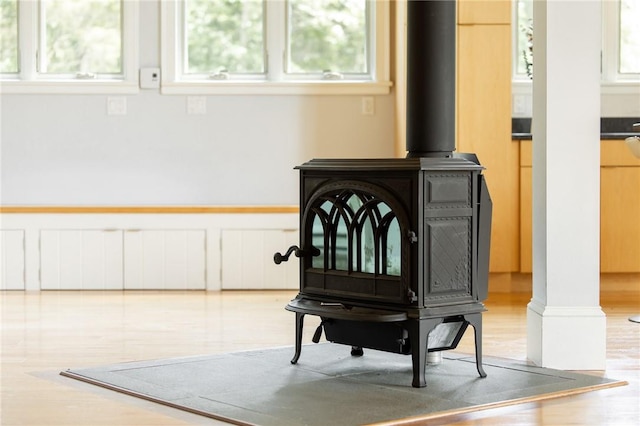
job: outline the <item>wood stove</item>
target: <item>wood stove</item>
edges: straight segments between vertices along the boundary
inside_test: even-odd
[[[296,347],[292,363],[296,363],[301,355],[304,315],[318,315],[322,320],[312,340],[317,343],[323,331],[328,341],[351,346],[351,355],[360,356],[365,348],[412,355],[413,387],[426,387],[425,368],[427,353],[455,348],[470,323],[474,327],[477,370],[481,377],[487,376],[482,367],[482,314],[488,289],[488,269],[492,203],[482,173],[483,168],[474,154],[455,154],[455,1],[408,1],[407,154],[405,159],[315,159],[297,167],[300,171],[300,246],[291,247],[284,255],[275,253],[275,263],[286,261],[292,253],[300,259],[300,291],[285,308],[295,313]]]

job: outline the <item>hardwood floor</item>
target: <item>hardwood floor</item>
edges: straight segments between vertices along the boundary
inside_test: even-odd
[[[195,292],[105,292],[48,291],[44,292],[1,292],[2,345],[0,425],[132,425],[212,425],[215,421],[102,389],[59,376],[59,371],[73,367],[85,367],[129,361],[208,354],[268,347],[293,345],[294,316],[283,308],[296,293],[292,291],[240,291],[216,293]],[[601,304],[607,315],[607,371],[590,373],[628,381],[630,385],[547,401],[478,412],[428,424],[485,425],[640,425],[640,324],[628,321],[628,317],[640,313],[640,294],[636,275],[631,280],[634,290],[625,292],[613,284],[602,288],[617,288],[602,293]],[[489,310],[484,316],[484,354],[522,360],[526,359],[526,307],[531,295],[526,292],[515,293],[492,293],[486,303]],[[473,353],[472,333],[466,333],[457,351]],[[306,320],[305,343],[310,342],[316,324],[314,316]]]

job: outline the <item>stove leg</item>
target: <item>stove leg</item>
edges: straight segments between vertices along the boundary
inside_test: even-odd
[[[303,324],[304,320],[304,313],[295,312],[296,317],[295,320],[296,321],[295,328],[295,335],[296,333],[295,340],[296,338],[295,347],[295,354],[291,361],[291,364],[296,364],[300,356],[302,347]]]
[[[426,381],[425,374],[428,337],[429,333],[439,324],[443,321],[443,318],[437,318],[435,319],[426,319],[422,320],[416,319],[409,320],[407,324],[411,343],[413,374],[413,379],[412,386],[417,388],[426,387]]]
[[[483,368],[482,363],[482,318],[480,313],[475,314],[465,315],[465,320],[473,326],[474,330],[475,342],[476,362],[477,370],[481,378],[482,377],[486,377],[487,375]]]

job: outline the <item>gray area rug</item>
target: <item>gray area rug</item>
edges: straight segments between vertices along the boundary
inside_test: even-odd
[[[326,344],[304,345],[298,365],[289,364],[294,351],[291,347],[202,356],[124,363],[92,368],[81,368],[62,371],[62,375],[201,415],[235,424],[276,425],[357,425],[377,423],[391,424],[402,419],[430,419],[479,410],[556,397],[626,384],[605,378],[529,366],[521,362],[484,357],[484,367],[489,377],[479,378],[474,357],[445,351],[442,364],[427,367],[427,388],[411,388],[412,373],[410,356],[367,350],[363,357],[352,357],[348,345]]]

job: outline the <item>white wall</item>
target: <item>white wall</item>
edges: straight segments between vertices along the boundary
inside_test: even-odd
[[[160,95],[158,90],[142,90],[136,95],[127,95],[127,116],[107,115],[107,95],[1,95],[0,205],[161,205],[298,204],[298,174],[293,167],[312,158],[329,157],[392,157],[394,153],[394,116],[392,95],[375,96],[375,116],[361,115],[361,96],[207,96],[207,113],[203,115],[187,115],[186,96]],[[159,14],[157,1],[145,1],[140,3],[140,67],[159,67]]]
[[[124,116],[106,116],[106,96],[52,95],[2,95],[2,159],[2,205],[57,205],[234,204],[296,204],[298,177],[293,167],[313,157],[384,157],[393,155],[393,109],[391,96],[377,97],[376,116],[363,116],[360,112],[360,98],[356,96],[281,96],[242,96],[208,97],[207,115],[187,115],[185,96],[168,96],[146,91],[128,97],[128,114]]]

